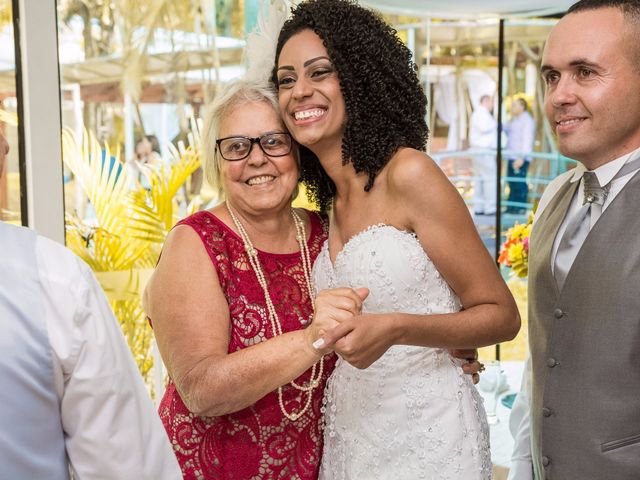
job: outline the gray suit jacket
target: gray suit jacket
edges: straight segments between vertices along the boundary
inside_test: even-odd
[[[569,206],[578,183],[563,185],[536,223],[531,235],[529,267],[529,334],[533,374],[531,415],[532,451],[536,478],[552,480],[640,480],[640,175],[636,174],[606,209],[587,237],[568,274],[563,289],[559,291],[551,270],[551,254],[555,237]]]

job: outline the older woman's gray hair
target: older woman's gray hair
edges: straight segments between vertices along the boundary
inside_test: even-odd
[[[266,84],[248,80],[237,80],[223,86],[207,109],[203,134],[201,139],[205,157],[205,171],[207,179],[218,195],[221,201],[224,197],[220,166],[221,158],[216,149],[215,142],[219,137],[220,127],[224,119],[237,107],[249,103],[264,102],[272,106],[279,116],[278,102],[274,91]],[[293,154],[298,157],[296,150]]]

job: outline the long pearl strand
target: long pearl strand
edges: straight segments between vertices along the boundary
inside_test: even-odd
[[[227,202],[227,209],[241,237],[251,265],[263,290],[273,336],[282,335],[282,327],[268,290],[267,283],[258,258],[258,253],[251,241],[244,227]],[[283,391],[282,386],[278,387],[278,398],[281,411],[290,421],[295,421],[306,413],[311,404],[313,390],[319,386],[322,377],[324,366],[323,357],[319,362],[313,365],[309,385],[297,385],[293,379],[290,383],[295,389],[308,394],[302,411],[290,413],[286,410],[283,399]],[[306,234],[304,223],[296,212],[291,208],[291,213],[296,230],[296,239],[299,245],[303,270],[309,296],[313,309],[314,307],[310,276],[311,270],[311,263],[309,250],[306,241]]]

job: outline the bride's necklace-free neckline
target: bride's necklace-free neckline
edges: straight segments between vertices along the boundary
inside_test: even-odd
[[[258,252],[253,245],[246,230],[232,209],[227,202],[226,207],[240,235],[251,266],[263,291],[267,308],[273,336],[282,335],[282,327],[277,313],[269,292],[266,280],[258,256]],[[297,385],[293,379],[290,383],[295,389],[307,394],[305,405],[299,412],[290,413],[286,410],[283,399],[283,386],[278,387],[278,395],[279,405],[283,415],[291,421],[295,421],[306,413],[311,404],[313,390],[319,386],[322,377],[324,366],[324,356],[319,362],[313,365],[309,383],[305,385]],[[312,307],[314,310],[313,295],[310,278],[311,266],[310,254],[306,239],[306,234],[304,223],[295,210],[291,208],[291,215],[293,219],[296,231],[296,239],[299,245],[302,265],[307,288]]]

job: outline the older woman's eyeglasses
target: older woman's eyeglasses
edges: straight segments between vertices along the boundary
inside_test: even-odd
[[[292,148],[292,136],[288,133],[278,132],[276,133],[268,133],[258,137],[250,138],[252,137],[236,136],[228,137],[216,140],[217,148],[223,158],[228,161],[238,161],[247,158],[250,154],[253,148],[254,144],[258,144],[266,156],[277,157],[284,156],[290,153]]]

